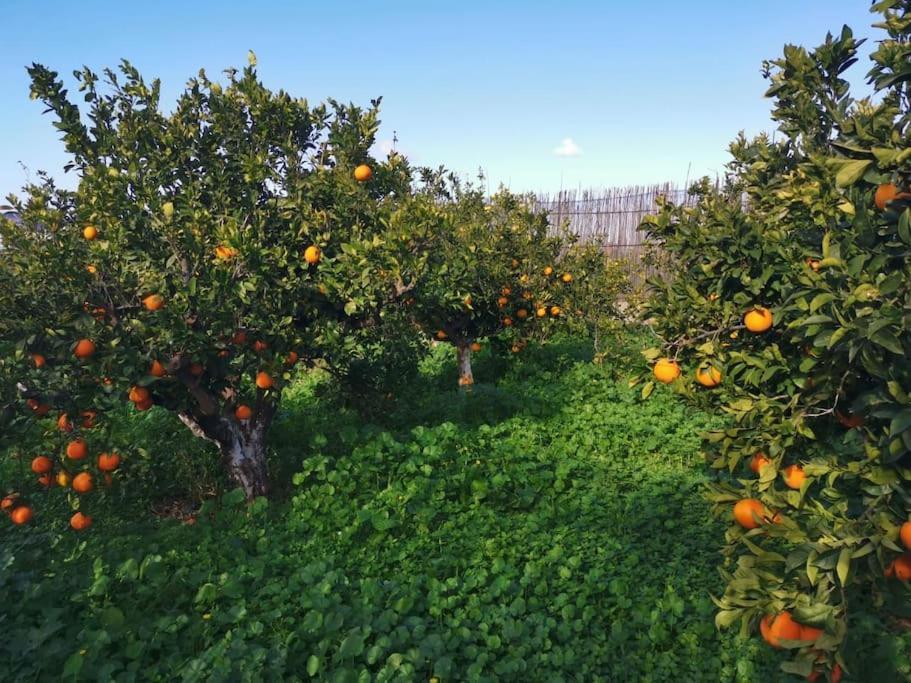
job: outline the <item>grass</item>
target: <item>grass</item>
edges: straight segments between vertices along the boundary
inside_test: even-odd
[[[36,524],[27,530],[0,526],[0,623],[6,636],[0,644],[0,670],[14,680],[304,680],[349,681],[429,680],[616,681],[782,681],[777,655],[755,638],[715,630],[710,594],[723,586],[717,571],[725,524],[711,518],[699,489],[706,476],[699,454],[699,432],[716,421],[660,391],[645,403],[627,386],[623,370],[635,362],[635,343],[618,345],[608,367],[591,365],[584,346],[569,342],[531,350],[520,359],[481,354],[474,375],[482,381],[469,396],[452,389],[456,371],[446,348],[435,351],[409,394],[368,422],[328,398],[325,377],[305,376],[290,389],[273,433],[275,477],[282,483],[275,500],[247,506],[219,478],[212,452],[163,411],[118,420],[119,436],[136,444],[123,482],[98,496],[95,527],[79,537],[65,528],[65,502],[60,495],[39,502]],[[189,501],[209,494],[194,526],[148,512],[166,501]],[[892,639],[889,656],[899,669],[906,656],[902,639]]]

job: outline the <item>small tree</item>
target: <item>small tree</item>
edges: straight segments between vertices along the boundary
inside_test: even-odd
[[[358,345],[359,332],[376,325],[402,292],[390,275],[391,254],[383,250],[390,217],[410,192],[410,169],[400,155],[378,165],[368,155],[378,124],[376,100],[367,111],[333,102],[314,107],[281,91],[272,93],[257,79],[253,57],[243,72],[229,71],[225,88],[202,73],[190,81],[171,115],[159,111],[159,82],[148,83],[125,61],[118,74],[105,70],[105,93],[96,74],[87,69],[74,74],[90,110],[86,122],[55,74],[39,64],[31,67],[32,97],[46,103],[72,160],[66,169],[80,174],[75,192],[58,191],[50,181],[28,187],[26,200],[16,203],[23,220],[19,226],[4,225],[0,258],[0,336],[16,345],[2,347],[1,369],[16,368],[3,389],[8,402],[11,381],[20,382],[20,398],[32,402],[17,415],[53,418],[74,437],[95,423],[78,417],[90,412],[102,417],[115,400],[128,399],[141,411],[156,405],[175,412],[194,434],[217,444],[229,475],[251,498],[267,493],[266,438],[283,389],[297,361],[343,363]],[[66,463],[76,469],[86,469],[81,461]]]
[[[908,255],[911,248],[911,169],[908,152],[911,2],[878,2],[887,35],[874,54],[870,79],[882,98],[854,102],[842,74],[856,60],[858,43],[847,28],[812,52],[788,45],[783,58],[767,65],[782,140],[736,140],[727,183],[718,191],[705,182],[696,186],[696,207],[665,205],[642,226],[671,255],[674,279],[654,282],[651,312],[660,345],[646,351],[658,381],[672,384],[682,393],[719,407],[730,419],[725,428],[708,434],[708,457],[719,478],[709,491],[718,513],[731,521],[726,552],[737,563],[723,571],[727,584],[716,621],[721,627],[740,621],[743,630],[758,629],[768,644],[796,651],[784,670],[818,681],[823,666],[832,680],[840,680],[850,613],[862,606],[904,616],[909,606],[907,590],[894,584],[911,580],[911,510],[908,483],[911,478],[911,389]],[[643,389],[645,396],[656,386],[650,381]]]

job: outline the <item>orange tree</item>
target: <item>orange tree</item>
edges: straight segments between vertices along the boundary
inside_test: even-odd
[[[417,326],[433,340],[454,345],[458,356],[459,386],[470,387],[474,381],[471,363],[471,350],[480,350],[482,340],[498,339],[519,353],[531,337],[542,338],[573,310],[569,304],[575,283],[573,274],[560,268],[570,240],[558,231],[551,231],[546,214],[535,210],[530,199],[502,189],[488,199],[480,189],[462,183],[451,174],[423,170],[423,190],[401,218],[410,228],[402,231],[396,279],[409,285],[406,306]]]
[[[411,172],[401,155],[376,164],[368,155],[377,127],[377,100],[366,110],[333,102],[314,107],[283,92],[271,92],[257,79],[253,55],[244,71],[228,71],[225,87],[202,74],[190,81],[170,115],[159,110],[159,82],[147,83],[128,62],[102,79],[87,69],[74,74],[89,111],[84,117],[54,73],[39,65],[31,66],[32,97],[42,101],[54,118],[79,179],[76,191],[61,191],[49,180],[27,187],[24,200],[16,202],[24,221],[3,226],[0,259],[0,329],[4,399],[9,430],[37,417],[52,436],[50,476],[65,475],[89,484],[117,461],[97,461],[98,450],[106,449],[103,414],[117,401],[131,401],[137,411],[157,406],[174,411],[194,434],[217,444],[229,476],[251,497],[267,493],[266,436],[284,387],[298,361],[343,366],[395,305],[402,290],[391,278],[383,241],[389,218],[409,195]],[[88,441],[88,458],[77,445],[66,455],[72,441]]]
[[[714,403],[727,418],[727,425],[707,435],[708,458],[718,477],[708,491],[719,515],[732,521],[727,533],[726,589],[717,602],[719,627],[739,622],[744,632],[756,628],[769,645],[793,650],[783,670],[816,680],[825,675],[837,681],[851,652],[850,623],[856,611],[873,607],[887,618],[911,614],[906,583],[911,577],[911,501],[908,483],[911,478],[911,272],[909,109],[911,90],[911,3],[894,0],[876,4],[886,35],[873,54],[869,78],[880,96],[855,102],[842,72],[855,62],[858,43],[847,28],[813,51],[787,45],[783,58],[766,64],[781,139],[737,140],[731,147],[733,159],[723,186],[696,185],[694,206],[663,205],[642,227],[670,256],[674,277],[653,282],[649,321],[660,342],[644,353],[653,362],[653,379],[642,388],[645,396],[661,381],[699,402]]]

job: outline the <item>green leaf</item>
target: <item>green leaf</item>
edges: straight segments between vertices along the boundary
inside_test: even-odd
[[[868,158],[863,160],[853,160],[842,163],[841,167],[836,175],[835,181],[837,186],[842,187],[846,187],[854,184],[861,178],[868,168],[873,162]]]
[[[848,547],[844,547],[839,554],[836,571],[842,586],[846,586],[849,573],[852,554],[852,548]]]
[[[309,655],[306,665],[307,674],[312,677],[316,675],[320,668],[320,658],[315,655]]]

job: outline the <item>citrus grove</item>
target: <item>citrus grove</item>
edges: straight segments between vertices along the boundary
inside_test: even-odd
[[[654,282],[647,318],[656,342],[644,355],[654,364],[643,395],[666,383],[698,405],[711,406],[726,418],[726,426],[707,433],[707,458],[716,474],[709,495],[719,517],[729,522],[722,575],[728,585],[716,600],[718,627],[734,626],[792,654],[782,670],[812,680],[838,681],[847,672],[864,679],[864,672],[845,667],[864,608],[872,605],[894,629],[907,616],[911,521],[907,482],[911,479],[911,398],[908,254],[911,247],[911,167],[908,162],[909,89],[911,85],[911,2],[876,2],[882,36],[871,56],[870,80],[876,96],[855,100],[842,73],[856,61],[859,42],[847,27],[814,50],[786,46],[783,57],[765,64],[779,137],[735,140],[730,149],[733,159],[721,184],[702,182],[693,187],[693,202],[680,206],[666,202],[641,226],[670,259],[674,279]]]

